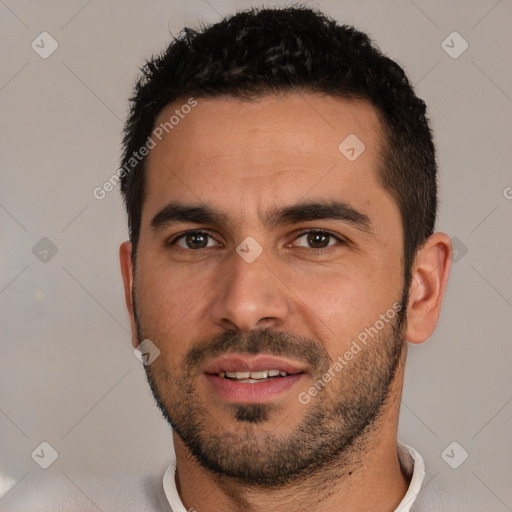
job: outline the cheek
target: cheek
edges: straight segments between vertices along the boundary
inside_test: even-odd
[[[298,297],[302,299],[304,305],[296,304],[305,311],[298,311],[304,318],[305,314],[319,327],[320,339],[324,339],[329,352],[337,354],[344,351],[355,337],[366,328],[375,324],[381,314],[385,314],[401,296],[400,292],[401,274],[397,269],[385,268],[372,264],[365,268],[360,267],[355,271],[347,271],[331,272],[323,276],[318,275],[306,282],[296,282],[295,289]]]
[[[146,317],[157,324],[175,324],[183,320],[201,299],[212,287],[204,266],[202,266],[203,270],[199,271],[197,266],[192,268],[188,265],[170,264],[166,257],[158,252],[147,251],[138,271],[137,276],[137,296],[140,308],[144,310]]]
[[[355,326],[359,325],[370,316],[375,307],[375,294],[370,295],[366,283],[353,274],[339,274],[333,273],[322,278],[317,277],[310,285],[302,288],[300,295],[316,316],[330,331],[334,335],[344,337],[351,334]]]
[[[137,308],[142,329],[143,335],[156,343],[167,360],[180,361],[187,350],[185,341],[186,337],[184,333],[191,333],[196,309],[200,306],[201,298],[204,294],[203,288],[198,281],[192,281],[182,273],[175,270],[171,271],[160,268],[145,267],[138,272],[136,286]]]

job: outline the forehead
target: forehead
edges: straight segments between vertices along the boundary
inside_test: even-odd
[[[183,199],[190,203],[206,203],[226,209],[228,205],[237,206],[241,214],[252,205],[262,209],[266,203],[290,203],[309,194],[337,196],[358,194],[364,198],[364,191],[379,189],[383,193],[377,179],[377,170],[380,160],[382,129],[376,111],[368,102],[349,100],[313,94],[291,94],[286,96],[266,96],[250,102],[231,97],[198,98],[194,108],[182,108],[189,103],[187,98],[173,102],[162,110],[154,127],[165,127],[160,139],[153,137],[156,143],[148,156],[146,171],[146,205],[143,211],[143,223],[146,212],[161,207],[172,200]],[[367,194],[367,202],[372,194]]]

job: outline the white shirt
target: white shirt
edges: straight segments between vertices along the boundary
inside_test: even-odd
[[[423,460],[420,454],[412,448],[404,444],[398,443],[398,455],[401,467],[411,479],[407,492],[394,512],[414,512],[413,505],[420,491],[425,475],[425,468]],[[173,460],[164,474],[163,483],[164,492],[172,512],[189,512],[184,506],[179,496],[176,486],[175,478],[176,466],[176,461]]]

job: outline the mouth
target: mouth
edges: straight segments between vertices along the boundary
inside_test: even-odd
[[[306,368],[302,368],[295,363],[284,359],[264,355],[246,356],[232,354],[223,356],[214,361],[204,369],[204,374],[212,392],[225,401],[240,403],[261,403],[279,397],[292,389],[306,374]]]
[[[267,380],[285,377],[292,375],[284,371],[276,369],[270,370],[264,370],[249,372],[250,371],[220,372],[214,375],[223,378],[249,384],[259,383]]]

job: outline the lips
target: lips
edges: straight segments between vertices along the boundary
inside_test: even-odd
[[[259,354],[254,356],[227,354],[216,359],[204,367],[204,374],[209,385],[210,390],[223,400],[232,403],[262,403],[275,399],[291,390],[305,377],[306,369],[291,361],[281,358]]]
[[[246,372],[263,372],[272,370],[276,370],[291,375],[306,372],[306,368],[302,367],[297,364],[285,359],[261,354],[250,356],[234,354],[227,354],[216,359],[205,366],[204,372],[211,375],[217,375],[221,373]]]

